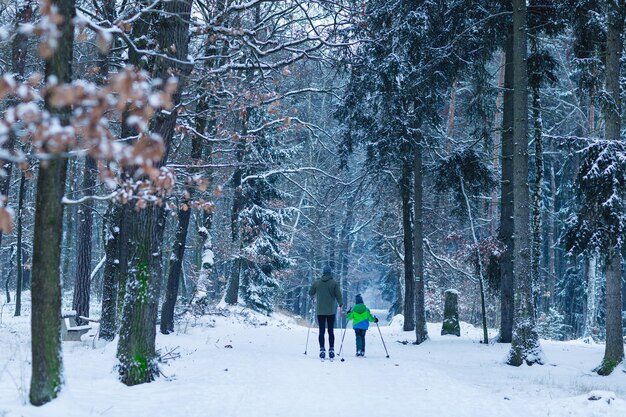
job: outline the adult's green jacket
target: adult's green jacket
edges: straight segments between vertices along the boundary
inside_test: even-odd
[[[332,315],[336,314],[337,305],[338,303],[339,307],[343,306],[343,300],[340,285],[333,279],[332,275],[326,274],[312,284],[308,294],[311,296],[316,296],[316,315]]]

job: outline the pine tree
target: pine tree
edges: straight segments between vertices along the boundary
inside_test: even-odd
[[[288,238],[283,228],[290,217],[288,209],[284,207],[286,196],[279,188],[278,177],[274,175],[266,175],[263,171],[290,159],[296,149],[280,148],[282,136],[279,132],[265,132],[255,136],[249,145],[244,161],[250,163],[242,172],[241,200],[242,204],[238,217],[242,245],[240,265],[241,280],[240,291],[244,302],[253,309],[269,313],[273,310],[274,304],[280,285],[277,275],[292,264],[292,260],[288,257],[284,246]],[[261,124],[262,120],[255,111],[250,121]]]

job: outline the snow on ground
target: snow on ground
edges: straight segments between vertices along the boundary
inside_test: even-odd
[[[366,358],[354,358],[354,333],[350,328],[344,337],[345,361],[321,362],[317,357],[317,329],[311,329],[307,355],[303,355],[308,329],[287,316],[278,315],[268,318],[237,307],[227,316],[216,315],[181,322],[177,333],[166,336],[159,334],[157,344],[165,352],[175,347],[180,357],[161,367],[165,376],[152,383],[128,388],[117,381],[114,369],[116,342],[95,347],[89,342],[63,342],[63,351],[66,383],[58,399],[40,408],[27,405],[30,376],[29,317],[14,318],[5,311],[0,322],[0,417],[171,416],[262,417],[316,417],[330,415],[377,417],[400,415],[445,417],[502,416],[626,416],[626,372],[622,367],[607,378],[589,372],[602,358],[603,346],[572,342],[542,342],[549,362],[544,366],[514,368],[503,364],[509,345],[496,344],[485,346],[479,343],[481,330],[462,324],[462,337],[439,336],[440,324],[428,324],[431,340],[420,346],[398,342],[414,340],[412,332],[403,332],[398,321],[380,328],[391,357],[387,359],[376,327],[370,328],[366,337]],[[337,351],[341,341],[341,331],[337,329]]]

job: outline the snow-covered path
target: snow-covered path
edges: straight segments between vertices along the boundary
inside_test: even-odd
[[[396,342],[413,339],[413,334],[402,332],[398,326],[380,326],[391,357],[387,360],[376,326],[367,333],[367,358],[354,358],[354,333],[349,329],[344,340],[345,362],[320,362],[317,356],[317,329],[311,329],[308,355],[303,355],[307,329],[282,316],[270,319],[260,316],[215,316],[215,322],[183,323],[179,334],[158,337],[158,346],[165,351],[176,347],[181,357],[163,366],[163,371],[170,379],[162,378],[153,383],[129,388],[117,382],[113,368],[115,363],[115,343],[93,349],[88,343],[64,342],[66,384],[58,400],[39,408],[23,405],[29,380],[27,318],[6,319],[0,327],[0,416],[82,417],[87,416],[121,416],[310,417],[337,415],[365,417],[406,416],[467,417],[478,416],[626,416],[626,374],[621,369],[609,377],[600,377],[588,372],[602,358],[603,346],[590,346],[577,342],[543,342],[549,364],[544,366],[513,368],[502,363],[509,345],[480,345],[480,331],[464,324],[462,338],[438,336],[440,328],[436,323],[429,326],[431,340],[420,346]],[[590,401],[588,393],[593,390],[613,391],[617,398],[608,403],[606,393],[601,400]],[[336,346],[337,351],[342,335],[338,330]]]

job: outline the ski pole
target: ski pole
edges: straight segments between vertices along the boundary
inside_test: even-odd
[[[346,327],[344,327],[343,332],[340,349],[339,354],[341,356],[341,360],[339,361],[343,362],[345,361],[342,348],[343,347],[343,343],[345,336],[347,325],[347,321],[346,323]]]
[[[386,354],[386,358],[388,358],[390,357],[386,348],[386,346],[380,330],[380,328],[377,322],[375,323],[378,329],[380,337],[384,347]]]
[[[312,320],[309,320],[309,324],[307,334],[306,344],[305,348],[304,355],[307,355],[308,345],[310,332],[312,325]]]
[[[343,348],[343,344],[345,337],[347,327],[349,320],[346,320],[346,323],[344,328],[341,342],[340,347],[339,354],[341,357],[341,362],[343,362],[345,361],[342,348]]]

